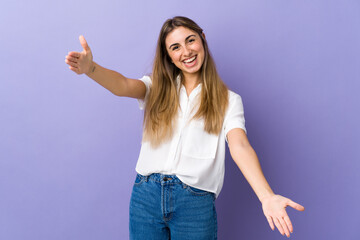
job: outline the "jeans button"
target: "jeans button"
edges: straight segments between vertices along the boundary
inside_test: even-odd
[[[163,180],[166,181],[168,180],[167,177],[164,177]]]

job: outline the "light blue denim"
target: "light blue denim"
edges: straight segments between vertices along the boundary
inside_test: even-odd
[[[158,173],[154,173],[148,176],[137,174],[132,191],[129,210],[129,231],[131,240],[217,240],[217,217],[215,205],[215,194],[210,192],[191,187],[183,183],[174,175],[165,175]]]

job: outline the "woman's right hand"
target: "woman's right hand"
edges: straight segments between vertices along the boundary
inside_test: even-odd
[[[81,34],[79,38],[81,44],[83,48],[83,52],[69,52],[67,56],[66,57],[65,62],[69,65],[69,69],[73,71],[78,74],[83,74],[83,73],[87,74],[91,72],[92,70],[93,62],[93,58],[92,53],[85,39]]]

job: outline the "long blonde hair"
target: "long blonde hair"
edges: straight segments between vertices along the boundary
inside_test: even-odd
[[[157,147],[171,138],[177,123],[176,119],[180,105],[179,98],[178,87],[177,77],[179,76],[183,79],[182,71],[172,63],[166,49],[165,40],[168,34],[176,28],[182,26],[187,28],[197,33],[200,37],[203,44],[205,55],[203,64],[201,68],[201,81],[202,85],[201,92],[201,101],[198,110],[192,119],[204,118],[204,130],[210,134],[219,134],[222,127],[225,113],[228,106],[228,88],[218,75],[214,61],[211,55],[206,41],[202,34],[203,30],[191,19],[179,16],[166,20],[162,27],[158,39],[152,74],[151,73],[152,85],[145,105],[143,128],[144,126],[143,141],[149,141],[152,147]]]

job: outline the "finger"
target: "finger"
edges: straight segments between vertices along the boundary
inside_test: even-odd
[[[291,206],[292,207],[297,210],[302,211],[306,210],[305,209],[303,206],[289,199],[289,202],[288,200],[287,205]]]
[[[90,51],[90,49],[88,45],[86,40],[85,39],[83,35],[80,35],[79,38],[80,42],[82,46],[85,51],[86,52]]]
[[[78,74],[79,74],[79,69],[71,66],[69,66],[69,69],[73,71]]]
[[[285,216],[284,219],[291,233],[293,233],[293,226],[291,222],[289,217],[287,216]]]
[[[273,219],[276,226],[281,234],[284,235],[284,231],[278,219],[274,217]]]
[[[72,62],[77,63],[79,59],[77,58],[72,57],[70,56],[66,56],[66,59]]]
[[[290,234],[286,224],[283,218],[281,216],[279,219],[280,223],[283,228],[283,230],[284,230],[287,237],[290,237]]]
[[[73,62],[66,59],[65,58],[65,62],[69,65],[73,67],[74,67],[78,68],[78,64]]]
[[[82,55],[78,52],[69,52],[68,55],[72,57],[78,58]]]
[[[273,231],[275,228],[271,217],[266,217],[270,226],[270,227]]]

